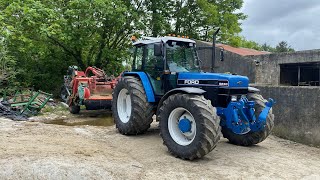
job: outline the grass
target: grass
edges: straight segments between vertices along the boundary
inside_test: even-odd
[[[64,114],[69,113],[68,110],[68,108],[63,105],[64,104],[58,103],[54,106],[51,106],[47,104],[41,111],[42,112],[38,115],[48,114],[49,113],[60,114]]]

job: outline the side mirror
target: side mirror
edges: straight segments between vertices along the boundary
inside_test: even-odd
[[[154,46],[154,56],[162,56],[162,44],[160,43],[155,43]]]
[[[220,61],[224,61],[224,50],[222,48],[220,51]]]

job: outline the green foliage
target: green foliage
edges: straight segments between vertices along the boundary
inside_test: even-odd
[[[211,40],[214,28],[221,27],[221,32],[217,40],[223,43],[231,43],[241,30],[239,21],[247,18],[244,14],[236,12],[243,6],[243,0],[89,0],[40,0],[0,0],[0,36],[8,42],[6,49],[8,59],[13,59],[11,65],[11,79],[15,78],[23,88],[33,86],[37,89],[41,89],[53,93],[57,93],[63,80],[63,75],[69,65],[75,64],[83,70],[88,66],[96,66],[105,70],[109,74],[118,74],[124,69],[122,62],[129,59],[130,36],[139,34],[157,36],[171,34],[187,35],[194,39]],[[14,65],[16,70],[12,72]]]
[[[0,36],[4,37],[10,41],[8,48],[10,55],[17,58],[17,64],[21,70],[17,75],[17,79],[22,83],[22,86],[35,86],[36,89],[41,89],[52,92],[59,89],[59,85],[62,81],[62,76],[69,65],[76,64],[83,69],[88,66],[94,66],[106,68],[107,72],[117,74],[122,71],[122,61],[128,57],[127,49],[130,45],[129,37],[134,31],[139,23],[133,23],[138,16],[131,4],[127,6],[125,2],[121,0],[98,0],[88,1],[84,0],[52,1],[47,0],[39,1],[34,0],[22,1],[17,1],[5,0],[0,2],[0,23],[2,28]]]
[[[171,31],[170,22],[169,23],[171,15],[170,11],[172,10],[170,6],[171,4],[172,6],[172,2],[167,0],[146,0],[144,3],[146,9],[148,10],[144,17],[143,21],[147,21],[146,25],[146,29],[150,35],[155,37],[161,35],[165,35],[166,33]]]
[[[260,50],[260,51],[264,49],[262,49],[262,46],[257,43],[256,42],[247,40],[243,37],[235,36],[230,39],[230,41],[229,45],[236,47],[240,47],[253,49]]]
[[[275,48],[265,43],[261,46],[261,47],[263,51],[271,52],[275,52]]]
[[[70,114],[70,111],[69,113],[68,108],[60,103],[55,106],[44,106],[44,107],[41,111],[39,115],[47,114],[51,114],[66,115]]]
[[[231,38],[230,39],[229,45],[236,47],[240,47],[254,49],[260,51],[265,51],[274,53],[285,52],[294,52],[295,50],[288,45],[286,41],[280,41],[276,47],[273,47],[269,45],[266,43],[262,44],[262,45],[258,43],[253,41],[247,40],[243,37],[237,36],[235,36]]]
[[[146,24],[147,34],[154,36],[159,36],[169,34],[174,34],[183,36],[189,36],[192,38],[207,41],[211,41],[214,30],[217,27],[221,27],[221,32],[218,37],[218,40],[223,43],[229,43],[232,37],[236,36],[237,34],[241,32],[240,24],[239,20],[243,20],[247,17],[242,13],[235,12],[241,8],[243,4],[243,0],[146,0],[145,2],[146,16]]]
[[[8,53],[7,47],[7,43],[3,38],[1,39],[0,40],[0,97],[4,95],[4,93],[10,94],[16,89],[14,88],[17,84],[18,85],[15,78],[16,72],[14,68],[16,64],[16,62],[13,56],[10,56]]]
[[[285,41],[280,41],[282,42],[278,42],[280,43],[276,46],[275,51],[276,52],[294,52],[295,50],[289,46],[287,42]]]

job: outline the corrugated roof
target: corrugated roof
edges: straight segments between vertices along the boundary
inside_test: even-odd
[[[246,48],[241,48],[241,47],[239,48],[233,47],[229,45],[221,44],[217,43],[219,44],[216,44],[216,47],[222,48],[226,51],[228,51],[242,56],[257,55],[270,54],[270,52],[264,51],[260,51],[252,49]],[[210,42],[201,41],[197,41],[197,42],[204,43],[204,44],[212,46],[212,43]]]
[[[225,50],[230,52],[238,54],[242,56],[257,55],[270,54],[270,52],[264,51],[259,51],[254,49],[244,48],[238,48],[223,44],[217,44],[216,46],[221,48],[221,47]]]

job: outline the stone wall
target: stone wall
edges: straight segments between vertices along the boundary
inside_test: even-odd
[[[281,53],[247,57],[259,63],[256,67],[256,73],[254,82],[261,85],[256,85],[261,90],[261,94],[265,97],[272,97],[278,102],[273,109],[275,116],[275,127],[273,131],[274,134],[280,137],[302,143],[316,146],[320,146],[320,113],[319,109],[320,101],[320,87],[316,86],[312,87],[288,86],[280,86],[280,65],[284,64],[318,62],[320,61],[320,50],[313,50],[309,51],[303,51],[291,53]]]
[[[320,101],[320,87],[305,87],[283,86],[271,86],[253,85],[261,90],[261,94],[266,98],[271,97],[276,100],[276,104],[273,109],[273,112],[275,116],[275,126],[273,130],[274,134],[280,137],[302,143],[316,146],[320,146],[320,113],[319,109]]]
[[[320,50],[312,50],[308,51],[300,51],[292,53],[282,53],[270,54],[255,56],[247,56],[246,59],[250,58],[252,60],[259,63],[260,64],[255,67],[256,71],[256,74],[254,82],[258,83],[259,84],[280,85],[280,65],[283,64],[300,63],[319,62],[320,60]]]

